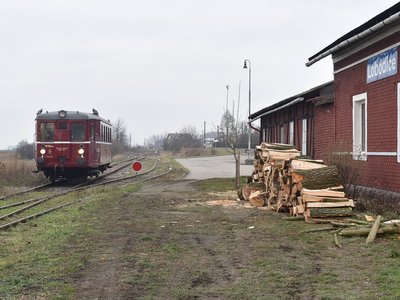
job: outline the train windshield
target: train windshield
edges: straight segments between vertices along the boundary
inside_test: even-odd
[[[53,142],[54,140],[54,123],[40,123],[40,141],[43,142]]]
[[[71,141],[85,141],[85,124],[81,123],[73,123],[71,127]]]

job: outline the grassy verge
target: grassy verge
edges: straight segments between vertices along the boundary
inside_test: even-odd
[[[220,147],[218,148],[184,148],[174,153],[173,154],[174,157],[179,158],[195,157],[206,156],[214,156],[231,155],[232,153],[230,149],[224,147]],[[170,152],[169,155],[172,155]]]
[[[0,155],[0,195],[5,194],[12,191],[15,187],[28,186],[32,186],[41,184],[47,181],[42,174],[38,174],[31,172],[37,169],[36,168],[34,160],[18,159],[15,153],[2,152]]]
[[[206,299],[210,298],[229,299],[400,299],[400,260],[399,241],[398,236],[378,238],[374,244],[366,246],[363,238],[340,239],[344,248],[340,249],[334,245],[332,234],[325,232],[300,234],[301,231],[320,226],[301,222],[290,222],[282,219],[282,214],[254,209],[234,208],[206,205],[206,199],[210,199],[210,193],[232,190],[233,179],[214,179],[202,181],[183,189],[169,189],[176,181],[167,181],[162,187],[142,185],[144,189],[137,193],[139,186],[129,184],[94,188],[87,192],[69,195],[70,199],[85,198],[82,203],[61,210],[7,231],[0,232],[0,299],[76,299],[83,298],[77,292],[77,285],[85,272],[97,272],[94,267],[115,261],[117,265],[119,283],[123,283],[125,293],[119,296],[124,299]],[[177,171],[172,179],[183,175],[186,170],[168,157],[161,157],[161,174],[171,165]],[[153,165],[155,159],[144,162],[145,168]],[[120,234],[126,245],[116,243]],[[92,280],[97,280],[102,274],[94,274]],[[117,218],[115,214],[122,212],[126,215]]]
[[[85,267],[91,252],[95,248],[96,242],[92,238],[98,230],[98,226],[102,222],[98,212],[109,210],[112,204],[109,200],[137,190],[139,186],[128,185],[117,189],[110,187],[98,187],[85,192],[74,193],[67,196],[72,200],[79,198],[83,200],[80,204],[68,207],[6,231],[0,232],[0,299],[19,299],[24,296],[28,297],[42,297],[46,299],[71,298],[74,292],[71,282],[67,282],[62,279],[69,276]]]
[[[235,188],[235,178],[214,178],[212,179],[202,180],[195,183],[195,185],[198,189],[199,191],[204,192],[224,192],[230,190],[234,190]],[[244,185],[246,182],[246,176],[241,176],[240,181],[241,185]]]

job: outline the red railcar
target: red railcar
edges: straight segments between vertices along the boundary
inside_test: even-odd
[[[93,109],[93,113],[88,113],[77,111],[68,111],[62,110],[54,112],[46,112],[38,111],[36,118],[36,132],[35,155],[38,172],[43,171],[45,176],[53,181],[58,178],[86,178],[89,176],[97,176],[108,168],[111,162],[111,148],[112,124],[108,121],[100,117],[97,111]]]

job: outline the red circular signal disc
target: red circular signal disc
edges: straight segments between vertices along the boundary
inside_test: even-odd
[[[140,161],[136,161],[132,164],[132,168],[135,172],[139,172],[142,168],[142,163]]]

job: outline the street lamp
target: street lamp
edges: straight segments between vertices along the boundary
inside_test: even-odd
[[[250,117],[251,111],[251,64],[250,60],[246,59],[245,58],[243,68],[249,70],[249,84],[248,82],[249,90],[249,94],[248,98],[249,102],[248,117]],[[248,160],[246,160],[246,163],[252,163],[252,161],[250,158],[251,140],[251,130],[250,123],[248,123]]]

